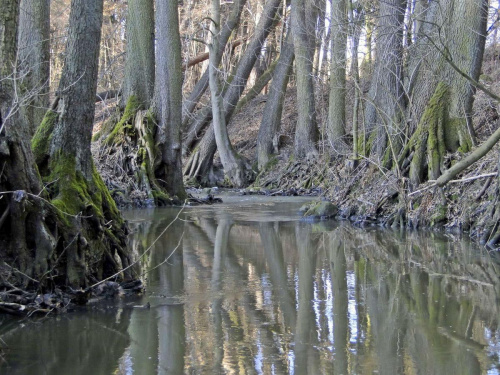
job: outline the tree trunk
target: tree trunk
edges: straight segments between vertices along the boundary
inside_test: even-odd
[[[69,22],[69,31],[64,64],[56,104],[53,111],[49,110],[33,139],[32,145],[41,176],[49,185],[47,189],[53,204],[58,210],[62,219],[70,229],[64,238],[63,245],[66,262],[66,277],[68,285],[81,286],[86,284],[90,277],[101,278],[116,272],[122,266],[128,266],[129,256],[125,251],[126,226],[101,178],[94,167],[90,147],[94,115],[94,105],[97,85],[98,63],[103,7],[103,0],[72,0]],[[116,260],[116,256],[120,258],[121,264]]]
[[[424,19],[418,29],[418,37],[412,51],[406,90],[410,93],[409,107],[407,111],[410,126],[414,134],[400,157],[400,166],[410,165],[410,180],[413,185],[423,182],[427,179],[437,179],[446,168],[444,158],[446,151],[453,152],[457,151],[468,152],[474,144],[474,132],[471,121],[471,115],[475,89],[471,83],[451,66],[450,61],[466,75],[477,82],[483,57],[486,30],[487,10],[487,1],[483,0],[479,3],[466,0],[454,1],[448,0],[437,4],[431,3],[425,8]],[[429,124],[440,124],[441,129],[438,137],[432,137],[433,132],[428,133]],[[442,87],[446,87],[446,98],[441,100],[438,112],[435,108],[438,92],[442,91]],[[422,139],[429,134],[427,143]],[[421,134],[419,142],[415,134]],[[458,22],[449,22],[450,18]]]
[[[236,0],[228,19],[222,26],[219,39],[218,48],[214,57],[214,61],[218,64],[215,66],[219,66],[221,60],[228,41],[233,31],[239,23],[242,12],[247,0]],[[183,129],[185,129],[196,106],[208,87],[209,83],[209,70],[207,69],[198,81],[187,99],[183,101]]]
[[[123,86],[122,101],[122,107],[125,107],[131,96],[135,96],[142,108],[149,108],[152,104],[154,92],[155,72],[155,50],[154,45],[155,41],[154,8],[154,2],[150,0],[129,0],[126,24],[127,41],[125,71],[125,81]]]
[[[223,106],[224,104],[224,116],[227,124],[228,123],[245,88],[249,76],[257,59],[266,39],[275,23],[275,18],[279,13],[281,0],[269,0],[266,4],[261,18],[257,26],[254,36],[239,63],[233,78],[228,87],[224,95]],[[212,124],[207,130],[201,141],[196,147],[189,159],[185,169],[185,174],[190,178],[198,178],[203,179],[213,175],[211,171],[213,160],[217,147],[215,139],[215,135]]]
[[[161,159],[160,165],[154,169],[159,183],[169,195],[184,199],[186,195],[183,183],[182,172],[182,146],[181,133],[182,111],[182,65],[181,46],[179,29],[178,8],[177,2],[158,0],[156,4],[156,19],[157,29],[156,80],[155,84],[156,94],[156,114],[159,125],[159,133],[157,133],[157,141],[160,145]]]
[[[257,157],[259,170],[263,169],[269,161],[273,153],[277,153],[278,140],[276,139],[277,133],[280,127],[284,100],[294,58],[294,50],[292,36],[291,32],[289,31],[284,42],[278,62],[277,67],[274,74],[266,104],[262,117],[262,121],[259,130],[257,142]]]
[[[23,104],[22,113],[25,117],[30,129],[30,134],[33,135],[36,129],[41,123],[44,116],[49,106],[50,62],[50,0],[21,0],[19,21],[18,48],[18,55],[19,73],[23,78]]]
[[[369,147],[371,153],[375,155],[384,167],[390,167],[390,162],[397,156],[404,141],[402,137],[404,133],[403,120],[403,113],[405,100],[402,77],[403,61],[403,38],[404,22],[407,0],[390,0],[381,2],[376,33],[376,60],[365,113],[365,123],[370,136]]]
[[[345,108],[346,90],[346,54],[348,26],[347,11],[346,0],[332,0],[331,18],[332,54],[330,82],[329,111],[327,129],[329,141],[334,152],[344,154],[347,149],[346,144],[344,140],[345,136],[346,118]]]
[[[294,46],[297,74],[297,96],[298,116],[295,133],[294,151],[296,158],[302,158],[317,155],[317,150],[316,145],[318,134],[316,119],[314,97],[314,86],[312,73],[312,55],[313,37],[309,26],[311,19],[306,19],[306,11],[309,7],[310,0],[292,0],[291,5],[291,24],[294,42]]]

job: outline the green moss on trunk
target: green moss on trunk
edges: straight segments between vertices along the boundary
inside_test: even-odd
[[[39,167],[45,164],[49,157],[49,149],[52,138],[52,134],[56,123],[58,118],[57,112],[49,110],[45,115],[33,138],[32,137],[31,146],[35,159],[35,161]]]

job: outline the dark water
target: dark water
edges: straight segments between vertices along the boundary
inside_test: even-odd
[[[297,210],[304,200],[276,198],[239,197],[226,199],[228,203],[214,207],[185,208],[180,217],[143,258],[143,267],[148,270],[148,291],[142,299],[114,301],[62,316],[35,320],[0,319],[0,374],[343,374],[500,374],[500,334],[500,262],[498,254],[490,254],[468,242],[426,232],[418,233],[359,229],[333,222],[311,223],[300,221]],[[131,241],[137,254],[142,254],[179,212],[174,209],[126,212],[135,233]],[[151,309],[134,308],[149,301]]]

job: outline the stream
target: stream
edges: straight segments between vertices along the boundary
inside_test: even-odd
[[[124,211],[132,231],[130,243],[137,257],[154,243],[142,259],[142,268],[146,273],[146,291],[143,296],[120,298],[89,305],[67,314],[34,319],[0,318],[0,374],[365,374],[489,374],[500,374],[500,254],[487,251],[471,242],[443,234],[354,227],[347,223],[332,221],[304,221],[298,212],[299,207],[312,198],[245,196],[224,196],[222,205],[185,207],[180,214],[178,208]],[[165,231],[178,214],[179,218]]]

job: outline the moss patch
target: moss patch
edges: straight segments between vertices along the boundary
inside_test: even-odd
[[[37,129],[35,134],[31,142],[31,146],[35,159],[35,161],[39,167],[44,164],[48,160],[49,154],[49,149],[52,138],[52,134],[56,123],[58,118],[57,112],[49,110],[45,115],[40,125]]]
[[[124,110],[124,112],[119,122],[115,125],[113,129],[105,139],[105,144],[109,145],[116,143],[118,135],[124,135],[128,129],[132,129],[133,127],[132,122],[134,119],[137,112],[141,107],[139,100],[135,96],[131,96],[128,101]]]

